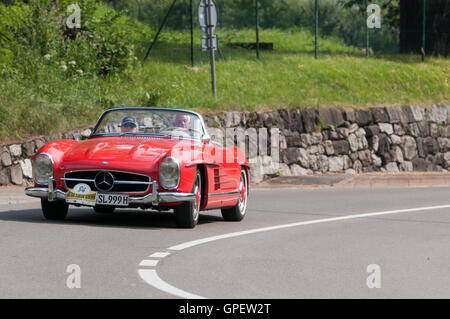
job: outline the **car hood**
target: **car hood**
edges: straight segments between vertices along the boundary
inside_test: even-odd
[[[176,146],[184,142],[176,139],[153,137],[132,136],[124,136],[120,137],[99,137],[80,142],[76,144],[67,151],[63,159],[64,163],[73,162],[79,162],[84,160],[91,161],[136,161],[155,162],[164,156]]]

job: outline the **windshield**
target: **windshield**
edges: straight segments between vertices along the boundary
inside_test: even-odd
[[[160,135],[183,138],[201,138],[204,134],[202,122],[198,115],[188,112],[169,110],[137,110],[131,109],[127,110],[123,109],[118,109],[107,113],[102,117],[95,130],[92,135]]]

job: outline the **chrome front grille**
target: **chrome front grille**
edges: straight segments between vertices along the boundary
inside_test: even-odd
[[[70,189],[74,188],[76,184],[84,183],[90,186],[92,190],[101,192],[116,193],[143,193],[147,192],[151,184],[151,180],[149,176],[134,173],[119,171],[97,170],[85,170],[83,171],[74,171],[66,172],[63,179],[67,188]],[[108,185],[102,182],[105,178],[106,174],[107,183],[112,184],[111,187],[107,187]]]

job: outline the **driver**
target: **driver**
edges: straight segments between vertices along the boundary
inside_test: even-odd
[[[191,120],[189,115],[179,113],[181,114],[177,114],[175,118],[174,125],[175,127],[184,128],[188,129],[191,128]]]
[[[137,133],[138,131],[138,125],[135,117],[131,116],[127,116],[122,119],[121,128],[121,132],[124,133]]]

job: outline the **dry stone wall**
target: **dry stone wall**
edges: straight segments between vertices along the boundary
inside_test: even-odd
[[[206,117],[207,125],[215,127],[278,128],[280,133],[280,162],[274,162],[271,156],[259,156],[252,161],[252,182],[260,182],[266,176],[292,176],[335,173],[357,174],[363,172],[410,172],[415,171],[428,172],[432,171],[447,172],[450,168],[450,103],[440,105],[416,106],[393,106],[377,107],[366,110],[342,110],[331,108],[323,108],[285,109],[262,113],[250,112],[239,113],[233,112]]]
[[[213,128],[225,128],[256,129],[265,128],[269,131],[275,128],[279,130],[279,161],[274,161],[272,154],[251,158],[251,177],[253,182],[260,182],[267,176],[294,176],[335,173],[357,174],[363,172],[409,172],[416,171],[427,172],[434,171],[447,173],[450,169],[450,104],[422,106],[393,106],[377,107],[366,110],[342,110],[331,108],[301,108],[284,109],[267,112],[229,112],[204,116],[207,126]],[[31,156],[35,153],[47,142],[61,138],[79,140],[90,136],[90,129],[83,129],[48,137],[40,137],[22,142],[0,146],[0,185],[23,185],[32,183]],[[247,143],[259,143],[251,140]]]
[[[67,139],[80,140],[88,137],[91,133],[91,129],[81,129],[61,134],[57,134],[52,136],[43,136],[21,142],[0,146],[0,186],[9,185],[32,185],[32,167],[31,158],[42,146],[51,141],[61,139]]]

